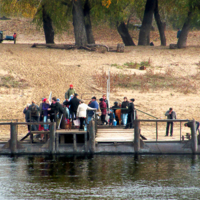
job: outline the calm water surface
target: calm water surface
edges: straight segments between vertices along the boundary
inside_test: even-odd
[[[200,199],[200,156],[194,156],[173,155],[155,156],[144,155],[137,158],[132,155],[98,155],[91,157],[69,157],[63,156],[57,157],[35,156],[12,157],[0,156],[0,199]]]

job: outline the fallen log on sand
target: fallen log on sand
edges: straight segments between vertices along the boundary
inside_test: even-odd
[[[109,51],[113,52],[113,50],[110,50],[108,46],[107,45],[99,44],[89,44],[85,46],[79,46],[67,44],[45,44],[35,43],[30,47],[43,47],[57,49],[64,49],[68,50],[73,49],[84,49],[90,51],[96,51],[97,49],[97,48],[101,47],[105,47],[107,50],[108,53]]]

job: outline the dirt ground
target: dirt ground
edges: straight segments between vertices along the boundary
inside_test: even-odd
[[[7,21],[0,21],[0,29],[5,30],[4,35],[12,35],[15,31],[17,34],[17,45],[10,41],[4,41],[0,46],[0,76],[8,74],[12,75],[18,79],[24,79],[29,85],[27,89],[19,88],[10,88],[0,87],[0,119],[18,119],[24,122],[23,108],[34,99],[38,105],[43,97],[48,98],[50,92],[62,101],[64,100],[64,94],[72,83],[79,97],[89,102],[90,98],[95,95],[98,98],[102,97],[103,91],[97,87],[92,77],[92,75],[98,71],[100,72],[102,68],[107,71],[110,69],[111,73],[146,73],[136,69],[128,69],[124,71],[115,67],[111,67],[112,64],[122,65],[127,62],[139,62],[151,60],[151,66],[156,70],[164,70],[171,67],[177,77],[190,75],[198,73],[198,64],[200,61],[200,32],[196,31],[189,32],[188,43],[188,47],[184,49],[169,50],[169,44],[177,42],[175,31],[166,31],[167,43],[167,47],[161,47],[159,40],[159,33],[155,31],[151,33],[151,40],[156,45],[153,47],[148,46],[144,47],[139,46],[125,47],[125,53],[105,52],[107,53],[93,52],[82,50],[64,50],[40,48],[31,48],[32,43],[45,43],[44,32],[36,30],[36,27],[26,19],[14,19]],[[194,119],[200,121],[199,111],[200,107],[198,98],[199,92],[185,94],[179,93],[172,89],[163,88],[163,90],[140,93],[142,91],[123,88],[117,88],[116,92],[111,93],[111,106],[115,100],[122,101],[124,96],[131,98],[135,98],[135,107],[160,119],[165,119],[164,113],[172,106],[176,112],[178,119]],[[107,27],[94,27],[94,34],[97,44],[103,44],[116,47],[118,43],[122,43],[121,39],[116,30],[112,30]],[[60,36],[56,36],[55,43],[63,43],[74,44],[73,30],[72,28],[67,32]],[[9,136],[8,127],[1,127],[0,132],[1,140],[6,140]],[[139,31],[130,31],[136,45]],[[139,119],[153,119],[147,115],[138,112]],[[19,136],[24,135],[24,126],[19,129]],[[158,133],[163,137],[165,125],[163,123],[162,130]],[[147,134],[148,138],[152,133],[155,137],[155,130]],[[179,125],[176,132],[179,138]],[[189,131],[183,128],[183,132]],[[156,125],[152,125],[153,129]]]

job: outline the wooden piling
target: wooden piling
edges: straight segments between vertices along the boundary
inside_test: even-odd
[[[17,124],[15,124],[11,122],[10,125],[10,148],[12,154],[17,153]]]
[[[191,128],[192,142],[192,152],[195,153],[197,152],[198,148],[198,143],[196,129],[196,121],[194,120],[190,122],[191,124]]]
[[[134,147],[135,153],[138,153],[140,149],[140,122],[136,120],[135,119],[135,123],[133,124],[135,124],[134,133]]]
[[[56,122],[52,122],[54,123],[51,123],[50,128],[50,137],[49,150],[51,154],[52,154],[56,153],[55,142],[55,138],[56,126]]]
[[[89,140],[90,152],[93,153],[95,152],[95,123],[92,119],[89,123]]]
[[[84,135],[85,147],[85,152],[87,152],[87,148],[88,150],[87,145],[87,131]]]
[[[73,149],[75,153],[77,151],[77,147],[76,134],[74,132],[73,137]]]

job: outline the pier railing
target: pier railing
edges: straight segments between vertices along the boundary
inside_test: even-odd
[[[141,130],[142,130],[140,126],[140,122],[155,122],[156,124],[156,142],[158,142],[158,123],[165,122],[179,122],[180,124],[180,142],[182,138],[181,126],[181,123],[186,122],[190,124],[191,133],[192,149],[193,153],[196,153],[198,149],[198,142],[196,130],[196,124],[195,120],[189,121],[190,120],[173,119],[175,120],[169,119],[163,120],[155,119],[151,120],[141,119],[136,119],[138,120],[134,120],[134,140],[135,150],[137,153],[140,149],[140,138]]]
[[[18,136],[18,126],[23,125],[27,125],[25,126],[32,125],[42,125],[46,124],[50,125],[50,131],[47,132],[43,131],[30,131],[30,134],[28,135],[35,134],[39,134],[37,133],[44,134],[49,134],[49,152],[51,153],[55,153],[55,141],[56,123],[54,122],[45,122],[47,123],[41,122],[2,122],[0,125],[10,126],[10,137],[9,141],[5,144],[5,148],[8,149],[10,149],[11,153],[13,153],[13,154],[18,152],[18,147],[21,146],[21,143],[19,143]]]

